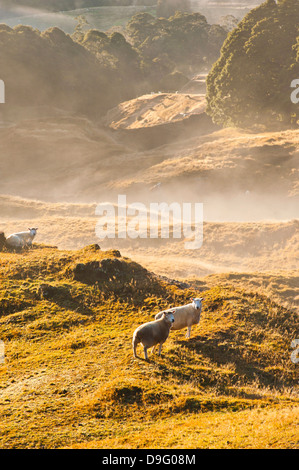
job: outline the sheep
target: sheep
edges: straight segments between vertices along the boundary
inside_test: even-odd
[[[35,236],[36,236],[37,228],[29,228],[28,231],[20,232],[12,234],[6,239],[6,245],[9,249],[10,248],[18,249],[26,247],[30,247],[32,246],[32,242]]]
[[[154,353],[155,348],[158,343],[159,347],[158,355],[161,356],[162,345],[168,338],[170,329],[174,321],[173,311],[169,311],[165,312],[161,312],[161,318],[141,325],[134,331],[132,344],[134,357],[137,358],[136,347],[140,342],[143,346],[144,350],[145,360],[149,360],[148,359],[147,349],[152,347],[152,353]]]
[[[190,339],[192,325],[198,324],[200,320],[201,311],[202,307],[202,302],[205,298],[192,298],[192,303],[182,306],[178,307],[174,307],[174,310],[170,309],[173,313],[175,321],[172,326],[172,330],[178,330],[187,327],[186,338]],[[155,315],[155,320],[159,319],[163,315],[164,311]],[[168,312],[169,310],[165,311]]]

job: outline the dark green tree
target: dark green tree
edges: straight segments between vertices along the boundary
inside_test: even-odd
[[[292,125],[299,119],[299,109],[290,100],[290,85],[292,80],[299,77],[298,60],[296,56],[298,49],[299,2],[295,0],[281,0],[276,3],[274,0],[268,0],[260,6],[252,10],[248,14],[228,36],[222,48],[220,58],[214,65],[207,79],[207,90],[208,112],[216,123],[226,126],[245,126],[250,127],[255,124],[274,125]]]

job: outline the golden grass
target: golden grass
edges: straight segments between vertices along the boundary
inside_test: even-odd
[[[5,448],[126,448],[195,448],[250,447],[293,448],[297,446],[295,424],[298,419],[298,402],[296,384],[296,365],[290,361],[290,343],[298,333],[297,314],[261,294],[219,284],[206,290],[201,323],[192,329],[192,338],[187,342],[184,331],[173,332],[163,348],[161,357],[149,355],[149,362],[133,358],[131,344],[132,334],[137,325],[152,318],[153,313],[172,305],[182,303],[198,292],[198,288],[182,289],[159,279],[131,260],[122,257],[115,251],[101,251],[92,246],[78,251],[62,251],[50,248],[37,248],[21,254],[0,253],[0,338],[5,342],[6,362],[0,365],[0,400],[1,428],[0,447]],[[86,278],[76,279],[77,263],[110,267],[104,276],[95,285]],[[120,269],[115,277],[115,265]]]
[[[192,94],[192,95],[180,93],[176,94],[170,93],[156,93],[141,96],[136,99],[124,102],[119,105],[108,112],[105,119],[105,124],[114,129],[137,129],[160,125],[166,123],[180,121],[193,114],[200,114],[205,112],[206,106],[205,95]]]
[[[280,132],[248,133],[241,129],[224,129],[202,136],[197,136],[176,142],[146,152],[139,152],[131,163],[133,171],[131,175],[127,173],[115,181],[115,186],[129,192],[145,182],[152,185],[158,182],[163,184],[161,193],[170,195],[172,191],[179,193],[181,186],[184,191],[182,195],[189,198],[200,193],[199,184],[203,189],[203,198],[208,194],[214,196],[220,193],[220,199],[225,193],[229,199],[233,189],[242,194],[247,188],[252,192],[251,197],[260,194],[260,204],[266,195],[271,193],[273,199],[278,194],[298,197],[298,158],[299,136],[298,130],[288,130]],[[133,164],[139,156],[137,167]]]
[[[192,276],[201,277],[206,274],[232,272],[275,271],[283,270],[293,271],[298,270],[298,260],[299,241],[298,220],[293,220],[281,222],[225,222],[221,223],[209,222],[204,222],[203,228],[204,238],[202,247],[197,250],[185,250],[183,239],[134,239],[129,238],[98,240],[95,231],[98,220],[95,214],[95,205],[89,204],[54,204],[28,200],[21,200],[3,197],[1,207],[5,214],[19,212],[19,218],[2,217],[0,228],[7,236],[11,233],[25,229],[30,226],[38,227],[37,237],[34,242],[49,245],[55,245],[62,249],[77,249],[93,243],[99,243],[103,249],[113,248],[116,244],[127,256],[132,257],[147,268],[159,274],[182,279],[191,278]],[[31,218],[27,218],[31,209]]]
[[[231,413],[227,412],[216,413],[210,412],[197,415],[188,414],[173,418],[159,419],[134,423],[130,426],[120,424],[120,429],[102,440],[90,440],[88,448],[131,448],[164,449],[168,448],[185,449],[231,449],[298,448],[298,434],[295,424],[299,417],[299,407],[274,408],[268,409],[262,409],[248,410]],[[74,448],[85,448],[85,443],[72,446]],[[142,442],[142,447],[138,444]]]

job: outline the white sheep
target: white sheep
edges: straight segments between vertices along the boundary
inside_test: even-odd
[[[29,228],[28,231],[25,231],[12,234],[6,239],[6,246],[10,248],[21,249],[19,248],[30,247],[32,246],[32,242],[35,236],[36,236],[37,228]]]
[[[167,312],[171,310],[174,316],[174,322],[172,326],[172,330],[177,330],[182,329],[187,327],[186,338],[190,338],[192,325],[198,324],[200,320],[201,311],[202,307],[202,302],[205,298],[192,298],[192,303],[182,306],[173,308],[166,311]],[[164,311],[155,315],[155,320],[159,319],[163,315]]]
[[[161,355],[162,345],[168,338],[170,329],[174,321],[173,311],[169,311],[165,312],[161,312],[161,318],[141,325],[134,331],[132,344],[134,357],[137,358],[136,348],[139,343],[143,344],[145,359],[148,360],[147,349],[152,347],[152,353],[154,353],[155,348],[158,343],[159,345],[159,350],[158,354]]]

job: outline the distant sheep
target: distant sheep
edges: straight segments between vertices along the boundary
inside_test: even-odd
[[[172,311],[174,316],[174,322],[172,326],[172,330],[177,330],[182,329],[187,327],[186,338],[190,338],[192,325],[198,324],[200,320],[201,311],[202,307],[202,302],[205,298],[193,298],[191,303],[183,306],[177,307],[173,307],[175,308],[165,311],[167,312]],[[164,311],[156,314],[155,319],[158,320],[163,315]]]
[[[155,348],[158,343],[159,345],[159,350],[158,354],[161,355],[162,345],[168,338],[170,329],[174,321],[173,311],[168,311],[166,312],[161,312],[161,318],[144,324],[140,326],[134,331],[132,344],[134,357],[137,358],[136,348],[139,343],[143,344],[145,359],[148,360],[147,349],[152,347],[152,353],[154,353]]]
[[[8,248],[19,249],[32,246],[32,242],[37,232],[37,228],[29,228],[28,231],[25,231],[12,234],[6,239],[6,245]]]

